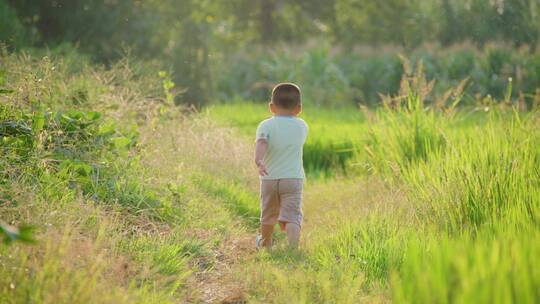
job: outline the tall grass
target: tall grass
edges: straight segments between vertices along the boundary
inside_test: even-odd
[[[413,243],[408,245],[404,255],[404,261],[399,270],[392,275],[391,286],[393,300],[398,303],[536,303],[540,295],[538,288],[540,281],[540,273],[535,265],[537,256],[540,252],[538,227],[529,226],[525,229],[515,229],[500,225],[501,233],[494,236],[489,233],[474,234],[466,233],[458,237],[441,236],[428,239],[425,244]]]
[[[406,98],[406,105],[400,105],[397,109],[385,108],[378,111],[380,121],[367,133],[364,149],[360,154],[369,157],[369,165],[368,170],[376,173],[389,174],[406,171],[408,167],[422,161],[426,161],[432,153],[441,153],[445,148],[446,143],[444,135],[441,131],[444,127],[445,119],[433,111],[426,111],[419,96],[408,94]]]
[[[397,177],[411,185],[420,200],[430,202],[431,209],[437,212],[444,211],[436,221],[450,225],[453,230],[459,230],[465,225],[479,226],[484,223],[503,219],[509,211],[516,219],[534,220],[537,216],[534,204],[537,198],[538,154],[539,137],[535,131],[538,117],[537,112],[527,113],[520,113],[514,108],[488,107],[487,121],[480,126],[463,129],[458,126],[460,113],[456,114],[453,107],[449,109],[450,115],[439,112],[435,108],[424,107],[424,98],[429,92],[430,86],[416,80],[419,76],[411,80],[404,79],[402,86],[406,87],[405,105],[399,103],[402,99],[394,98],[398,103],[394,109],[388,106],[378,113],[378,123],[371,128],[365,149],[368,165],[383,174]],[[415,89],[409,82],[417,82],[421,88]]]
[[[478,227],[484,224],[495,225],[502,222],[512,225],[538,223],[538,202],[540,198],[538,183],[540,159],[539,152],[540,139],[535,131],[538,117],[536,113],[524,115],[517,114],[512,118],[501,118],[495,112],[482,129],[476,128],[464,134],[455,135],[450,132],[448,145],[452,147],[444,153],[434,154],[430,162],[422,164],[406,173],[403,177],[417,189],[418,196],[424,201],[428,201],[434,210],[441,212],[439,222],[447,223],[452,230],[461,230],[465,227]]]
[[[405,183],[409,188],[421,229],[404,247],[403,262],[393,264],[392,292],[394,301],[407,303],[511,302],[531,303],[538,299],[536,285],[539,279],[538,272],[527,269],[532,261],[529,257],[539,254],[540,248],[534,240],[538,235],[538,215],[540,208],[539,163],[540,139],[538,131],[538,112],[520,113],[515,106],[491,106],[483,108],[485,119],[476,125],[464,124],[462,120],[467,114],[459,110],[448,115],[423,105],[417,91],[412,90],[405,96],[406,104],[380,110],[366,142],[364,157],[373,171],[392,178],[393,182]]]

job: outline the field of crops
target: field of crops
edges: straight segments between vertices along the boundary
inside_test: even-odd
[[[318,108],[306,102],[302,116],[311,127],[305,150],[305,165],[308,172],[303,205],[305,215],[300,250],[288,249],[283,235],[276,232],[276,247],[270,252],[254,250],[259,215],[258,180],[253,163],[253,134],[258,123],[269,115],[266,105],[239,101],[229,104],[216,104],[196,113],[172,104],[166,73],[147,73],[146,68],[123,60],[109,69],[57,59],[3,53],[0,78],[0,208],[4,238],[13,242],[0,248],[0,303],[173,303],[177,302],[230,303],[343,303],[375,302],[418,303],[481,303],[504,302],[533,303],[540,301],[540,271],[537,259],[540,254],[540,117],[537,106],[528,111],[519,110],[515,100],[480,101],[473,107],[432,107],[424,104],[423,95],[411,89],[399,105],[371,109],[341,108]]]

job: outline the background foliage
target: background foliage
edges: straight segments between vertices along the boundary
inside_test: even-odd
[[[243,98],[265,100],[271,83],[288,80],[299,82],[309,94],[307,100],[316,104],[342,105],[348,103],[376,104],[378,93],[392,94],[397,92],[402,69],[397,54],[403,54],[414,61],[424,61],[428,77],[437,79],[443,85],[453,85],[470,75],[472,83],[467,92],[471,94],[492,94],[500,98],[509,77],[514,77],[514,96],[522,92],[524,100],[531,99],[539,82],[540,58],[536,51],[540,34],[540,4],[534,0],[460,0],[456,1],[442,0],[425,1],[413,0],[370,1],[344,0],[321,1],[245,0],[218,1],[170,0],[159,1],[107,0],[92,1],[84,0],[0,0],[3,24],[0,28],[0,39],[15,48],[47,45],[52,48],[68,42],[98,61],[109,63],[119,58],[127,51],[143,59],[160,61],[172,74],[179,93],[177,102],[203,105],[213,100],[228,100],[238,95]]]

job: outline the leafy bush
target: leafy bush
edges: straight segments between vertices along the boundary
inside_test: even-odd
[[[433,96],[443,96],[448,88],[456,86],[465,79],[469,79],[468,84],[464,89],[465,101],[474,104],[477,95],[484,96],[489,95],[500,100],[505,96],[509,78],[513,79],[512,98],[520,98],[531,109],[540,77],[540,54],[523,49],[513,49],[504,45],[488,45],[483,50],[466,45],[443,49],[439,47],[423,47],[410,51],[393,48],[351,51],[337,48],[332,49],[323,44],[313,47],[302,47],[294,48],[290,46],[277,47],[273,51],[253,50],[238,53],[225,60],[216,61],[213,75],[219,100],[227,102],[238,97],[247,100],[263,101],[268,100],[271,88],[276,82],[291,81],[296,82],[303,88],[304,100],[307,105],[340,106],[361,104],[370,105],[380,105],[379,94],[394,95],[399,92],[401,77],[406,70],[400,59],[402,52],[409,60],[412,68],[422,61],[427,80],[436,80],[433,87]],[[430,104],[434,99],[426,101]]]
[[[35,38],[30,30],[22,24],[17,15],[16,10],[9,5],[6,0],[0,0],[0,42],[5,44],[11,47],[21,47],[25,46],[30,45]]]
[[[86,112],[73,110],[62,112],[35,111],[34,113],[19,111],[4,105],[0,105],[0,109],[12,113],[12,120],[0,120],[0,125],[6,126],[2,135],[2,145],[0,152],[5,169],[0,172],[5,178],[9,177],[24,176],[31,181],[46,179],[52,172],[73,187],[80,187],[82,193],[97,200],[111,200],[114,196],[120,199],[120,203],[136,205],[136,200],[141,198],[129,198],[120,194],[124,192],[117,188],[119,181],[115,171],[120,168],[111,164],[117,162],[118,155],[125,155],[136,143],[136,133],[122,134],[116,124],[104,121],[100,112]],[[132,194],[134,189],[130,190],[123,188]],[[148,203],[155,200],[144,199]],[[33,128],[24,127],[28,125]]]
[[[307,104],[323,106],[334,106],[343,104],[343,100],[350,100],[354,97],[348,79],[339,66],[335,57],[330,55],[328,46],[311,49],[304,53],[297,53],[287,49],[281,49],[274,52],[264,52],[262,57],[258,53],[240,54],[234,56],[230,63],[222,63],[217,75],[217,87],[220,97],[224,101],[238,96],[245,99],[268,100],[272,86],[277,83],[286,81],[298,83],[302,87],[303,93],[303,99]]]
[[[41,193],[46,194],[45,190],[60,184],[80,192],[86,197],[96,201],[111,203],[118,203],[131,210],[152,209],[155,214],[160,204],[156,194],[142,183],[127,176],[128,171],[141,171],[139,160],[128,156],[137,145],[137,126],[133,124],[122,125],[98,111],[81,111],[80,107],[99,109],[99,97],[116,83],[123,85],[127,98],[134,98],[141,94],[161,94],[152,85],[156,81],[145,83],[152,88],[147,90],[145,86],[135,86],[144,73],[137,71],[138,65],[128,66],[126,61],[119,62],[110,72],[113,77],[108,78],[108,73],[97,68],[93,71],[97,78],[81,77],[81,72],[91,73],[89,66],[82,65],[75,70],[70,70],[69,55],[67,61],[46,57],[35,62],[34,67],[25,75],[29,81],[20,81],[21,69],[25,70],[29,66],[21,63],[36,60],[31,57],[4,54],[1,60],[9,63],[3,67],[0,85],[6,87],[0,96],[0,178],[5,181],[15,181],[33,184],[44,189]],[[126,115],[140,116],[134,103],[132,111],[125,111]],[[140,100],[151,102],[146,96]],[[153,103],[148,103],[147,107],[154,107]],[[25,86],[23,91],[16,86]],[[166,113],[162,110],[156,110],[161,113]],[[159,79],[156,72],[154,78]]]

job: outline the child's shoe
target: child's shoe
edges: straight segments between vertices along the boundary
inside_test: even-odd
[[[261,235],[257,235],[255,240],[256,244],[256,249],[259,250],[262,248],[262,242],[263,240]]]

